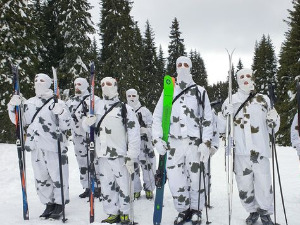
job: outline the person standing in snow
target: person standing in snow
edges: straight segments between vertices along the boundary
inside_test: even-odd
[[[153,143],[156,149],[161,156],[167,153],[167,158],[166,167],[168,180],[175,207],[178,212],[178,215],[173,223],[176,225],[182,224],[190,219],[193,225],[199,224],[199,218],[201,221],[201,213],[205,203],[204,188],[204,183],[202,179],[200,190],[199,191],[200,171],[200,163],[204,163],[206,169],[208,160],[210,153],[211,145],[213,134],[213,127],[212,123],[213,117],[209,99],[206,90],[202,87],[195,84],[190,73],[192,66],[191,60],[187,57],[181,56],[176,61],[177,78],[174,90],[173,104],[171,114],[168,144],[162,140],[163,133],[162,128],[163,94],[161,96],[156,106],[153,116],[153,123],[152,127]],[[201,168],[201,179],[203,170]],[[200,203],[198,200],[200,193]]]
[[[130,106],[134,109],[140,125],[141,142],[140,153],[138,158],[138,162],[135,163],[134,189],[134,198],[137,199],[139,198],[141,193],[142,187],[140,179],[140,165],[142,169],[144,185],[143,185],[146,195],[146,199],[153,199],[153,191],[155,187],[154,173],[156,166],[156,160],[154,151],[151,140],[152,140],[151,127],[152,129],[152,115],[150,111],[144,106],[142,106],[139,100],[139,95],[135,89],[130,89],[126,91],[127,103]]]
[[[100,179],[104,210],[109,215],[107,219],[103,220],[104,223],[113,223],[130,224],[133,218],[129,218],[131,193],[129,184],[130,175],[134,175],[134,163],[137,159],[140,151],[140,127],[136,116],[133,109],[119,100],[117,83],[115,79],[110,77],[104,77],[101,81],[103,100],[97,105],[95,105],[95,115],[89,115],[83,119],[83,125],[87,131],[90,126],[95,125],[96,129],[95,142],[95,146],[99,163]]]
[[[9,116],[12,122],[15,123],[15,114],[14,110],[17,105],[24,104],[23,121],[23,125],[27,127],[25,147],[26,151],[31,152],[31,158],[37,193],[41,202],[47,207],[40,216],[40,218],[44,219],[48,218],[57,219],[62,215],[63,206],[62,206],[60,178],[58,152],[56,130],[55,116],[58,115],[61,138],[62,166],[65,204],[69,203],[69,193],[68,176],[69,178],[66,138],[66,133],[70,128],[71,124],[70,113],[65,103],[58,99],[58,103],[54,103],[53,92],[50,88],[52,81],[48,75],[40,73],[35,76],[35,90],[36,96],[22,102],[22,98],[18,95],[13,95],[8,105]]]
[[[234,139],[235,143],[234,158],[234,169],[237,185],[239,192],[239,196],[243,206],[250,214],[246,219],[246,224],[251,225],[255,223],[260,216],[263,225],[274,225],[270,217],[274,210],[273,203],[273,192],[269,158],[271,157],[270,140],[270,136],[273,128],[275,133],[278,131],[280,124],[280,117],[275,109],[271,109],[270,100],[268,96],[261,94],[255,92],[253,71],[250,69],[242,69],[237,72],[238,91],[232,95],[232,104],[226,99],[222,106],[222,113],[219,114],[219,133],[225,133],[226,125],[226,117],[229,115],[234,115]]]
[[[89,191],[88,168],[88,158],[87,154],[88,154],[87,148],[88,148],[89,141],[87,133],[82,127],[82,120],[85,115],[86,117],[89,110],[89,105],[90,101],[89,100],[90,94],[88,90],[89,84],[85,78],[78,77],[80,78],[76,78],[74,82],[75,96],[70,97],[70,98],[66,103],[69,108],[71,115],[73,119],[74,123],[72,123],[72,136],[74,147],[75,154],[79,168],[80,174],[80,181],[82,186],[85,191],[79,195],[80,198],[84,198],[89,197],[90,189]],[[95,189],[95,197],[100,197],[100,184],[101,183],[97,182],[97,186]],[[99,97],[95,96],[95,102],[101,101]],[[97,160],[95,163],[97,164]]]
[[[291,139],[292,147],[293,147],[297,150],[297,154],[299,158],[300,161],[300,139],[299,128],[298,117],[298,113],[296,113],[293,120],[291,128]]]

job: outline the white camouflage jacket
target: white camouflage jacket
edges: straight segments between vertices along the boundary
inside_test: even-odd
[[[234,138],[236,147],[235,150],[235,154],[238,155],[248,156],[252,153],[259,153],[259,155],[270,158],[271,156],[270,140],[269,136],[272,132],[272,128],[268,126],[266,117],[271,108],[270,107],[270,100],[268,96],[261,94],[256,94],[239,112],[234,120]],[[232,95],[232,101],[234,108],[234,115],[245,100],[249,96],[239,89],[238,92]],[[228,103],[228,97],[222,105],[222,110],[223,114],[219,113],[218,123],[218,127],[220,134],[224,134],[226,129],[226,118],[224,115],[224,110]],[[280,124],[280,118],[279,116],[275,122],[274,133],[278,131]]]
[[[40,111],[32,122],[31,121],[38,108],[42,106],[47,99],[43,99],[38,97],[32,97],[24,102],[23,117],[23,123],[24,127],[27,127],[26,132],[26,136],[25,149],[28,151],[41,148],[47,151],[58,152],[57,145],[55,116],[49,108],[50,105],[54,103],[54,99],[51,99]],[[67,107],[63,101],[59,100],[58,101],[64,104],[64,110],[62,114],[58,116],[59,120],[59,126],[60,130],[62,150],[66,143],[66,130],[70,129],[71,123],[71,119],[69,111]],[[8,108],[9,116],[12,122],[15,123],[15,117],[14,106],[8,104]]]
[[[203,115],[202,126],[202,143],[211,143],[213,135],[213,115],[211,110],[210,101],[204,88],[198,85],[190,89],[184,94],[179,97],[174,103],[172,107],[171,117],[170,122],[171,122],[169,136],[177,139],[181,139],[185,138],[190,137],[200,138],[200,120]],[[152,130],[153,140],[161,139],[163,135],[162,124],[163,100],[163,92],[156,106],[155,110],[153,114],[153,121]],[[201,104],[199,107],[196,95],[197,89],[200,97],[198,98],[203,99],[203,95],[204,91],[205,91],[204,112]],[[173,99],[182,91],[176,83],[174,90]],[[195,83],[191,83],[189,86],[193,85]]]
[[[296,148],[297,152],[297,153],[300,157],[300,138],[299,134],[298,119],[298,113],[296,113],[296,115],[294,117],[291,127],[291,139],[292,147]]]
[[[137,118],[133,109],[129,105],[125,104],[127,111],[127,118],[126,122],[127,128],[127,134],[126,134],[121,111],[122,108],[120,102],[107,114],[100,125],[99,134],[95,136],[96,148],[97,156],[107,158],[128,157],[133,159],[137,158],[140,152],[140,127]],[[115,103],[120,101],[118,97],[111,100],[102,100],[95,104],[95,114],[97,118],[96,126],[97,126],[101,118],[108,109]]]
[[[71,115],[73,119],[72,128],[72,135],[80,136],[84,136],[85,138],[86,132],[82,126],[82,119],[89,113],[90,97],[89,98],[90,94],[87,90],[85,93],[80,96],[72,96],[66,103],[69,109]],[[99,96],[95,96],[95,105],[96,103],[97,105],[100,100]],[[83,103],[80,102],[84,99]]]

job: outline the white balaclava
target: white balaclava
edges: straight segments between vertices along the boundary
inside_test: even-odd
[[[128,105],[132,107],[135,110],[139,108],[137,107],[140,107],[139,96],[136,90],[134,89],[130,89],[126,91],[126,96]]]
[[[89,85],[89,84],[85,78],[84,78],[78,77],[80,78],[76,78],[74,82],[75,91],[75,95],[78,96],[80,96],[85,93]],[[76,90],[76,89],[80,90],[81,93],[77,93]]]
[[[50,88],[52,83],[52,79],[47,75],[42,73],[40,73],[35,76],[35,81],[34,85],[35,91],[37,97],[48,97],[53,94],[53,92]]]
[[[180,56],[176,61],[176,70],[178,75],[177,78],[177,82],[179,85],[182,81],[183,82],[187,84],[191,83],[193,81],[191,73],[192,63],[190,59],[190,58],[184,56]]]
[[[110,77],[106,77],[101,80],[102,94],[103,98],[108,100],[113,98],[117,96],[118,96],[117,82],[114,78]]]
[[[254,90],[254,82],[253,71],[250,69],[242,69],[237,72],[237,81],[239,88],[247,94]]]

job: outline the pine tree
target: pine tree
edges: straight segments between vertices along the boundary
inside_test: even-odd
[[[94,32],[93,24],[91,20],[91,15],[89,11],[91,7],[87,0],[66,0],[58,2],[58,18],[59,24],[57,28],[57,32],[63,41],[63,48],[64,52],[63,57],[59,62],[59,71],[58,76],[59,80],[60,88],[64,89],[68,88],[69,89],[73,87],[73,82],[75,78],[80,77],[89,78],[89,66],[92,60],[91,47],[91,41],[88,35]]]
[[[299,78],[300,65],[299,61],[300,55],[300,47],[299,43],[300,35],[300,4],[299,0],[293,2],[293,9],[289,10],[289,16],[286,22],[289,26],[288,30],[285,34],[285,40],[282,45],[279,62],[280,66],[277,74],[278,86],[277,90],[278,100],[276,106],[281,118],[280,129],[277,135],[278,142],[283,145],[290,145],[290,137],[289,133],[292,119],[297,111],[297,105],[295,97],[296,93],[296,84],[295,79]]]
[[[159,47],[157,59],[157,66],[159,78],[159,83],[163,83],[163,78],[166,72],[166,59],[164,57],[164,53],[162,49],[162,48],[161,44]],[[160,86],[160,89],[162,89],[162,86]]]
[[[273,84],[276,80],[277,66],[277,61],[274,48],[272,44],[271,40],[269,36],[267,37],[263,35],[259,43],[256,43],[255,47],[254,58],[252,68],[253,71],[255,71],[254,75],[255,79],[255,87],[257,92],[264,94],[268,94],[268,87],[269,83],[273,81]]]
[[[102,0],[101,21],[99,25],[100,30],[102,47],[101,54],[101,77],[110,76],[115,78],[118,80],[119,94],[125,99],[125,94],[126,90],[138,84],[141,74],[142,67],[140,55],[142,51],[141,36],[137,26],[130,15],[130,12],[132,8],[132,2],[127,0],[112,1],[110,0]]]
[[[154,39],[154,33],[152,29],[148,20],[146,22],[146,27],[143,40],[143,66],[144,64],[142,79],[142,83],[146,85],[140,85],[140,101],[147,106],[150,110],[154,110],[156,104],[161,92],[161,86],[160,75],[158,74],[157,61],[156,49]],[[156,83],[158,85],[152,85]]]
[[[169,55],[168,58],[167,73],[171,75],[172,76],[176,71],[176,61],[178,57],[182,56],[186,56],[184,41],[185,40],[181,38],[181,33],[179,29],[179,23],[176,17],[175,18],[172,22],[171,30],[169,38],[170,38],[170,42],[168,46],[168,51]]]
[[[191,49],[189,56],[192,62],[192,66],[191,73],[193,75],[193,79],[197,84],[202,86],[205,88],[207,88],[208,84],[207,78],[207,74],[204,62],[201,56],[200,57],[200,53],[195,50],[193,52]]]
[[[27,98],[32,96],[33,92],[33,81],[39,63],[38,54],[38,49],[40,45],[37,38],[32,34],[36,34],[36,27],[31,21],[32,13],[30,5],[27,5],[27,1],[19,0],[10,1],[8,0],[2,0],[0,3],[0,9],[1,13],[0,26],[1,33],[0,38],[0,91],[0,97],[1,101],[0,108],[0,123],[2,124],[0,132],[0,142],[8,142],[13,140],[15,136],[13,127],[9,120],[6,106],[9,101],[10,97],[13,92],[11,64],[18,64],[19,69],[20,85],[22,94]]]

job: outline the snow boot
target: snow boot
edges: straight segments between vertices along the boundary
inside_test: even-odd
[[[114,215],[110,214],[107,219],[102,220],[101,223],[110,223],[108,224],[119,223],[120,221],[120,215]]]
[[[130,223],[129,215],[127,214],[121,214],[120,217],[120,221],[122,225],[129,225]]]
[[[271,219],[270,215],[260,215],[261,221],[263,225],[274,225],[274,224]]]
[[[192,225],[200,225],[202,220],[202,212],[197,210],[192,210],[191,213],[191,219]]]
[[[190,220],[191,216],[191,212],[190,209],[188,209],[184,211],[179,213],[174,222],[174,225],[181,225],[185,223],[185,222]]]
[[[63,212],[63,208],[61,204],[55,204],[55,207],[53,211],[49,217],[49,219],[56,220],[57,220],[62,216]]]
[[[251,212],[253,213],[249,213],[251,214],[247,217],[246,222],[247,225],[251,225],[255,224],[259,217],[259,213],[257,212]]]
[[[141,196],[141,192],[135,192],[134,195],[134,199],[137,199],[137,201],[140,197]]]
[[[44,211],[40,216],[41,219],[48,219],[51,214],[54,210],[55,206],[55,204],[50,204],[50,203],[46,205],[46,209]]]
[[[151,191],[145,191],[146,193],[146,198],[150,200],[153,199],[153,192]]]
[[[80,198],[84,198],[89,197],[90,189],[88,188],[86,188],[84,192],[79,195]]]

